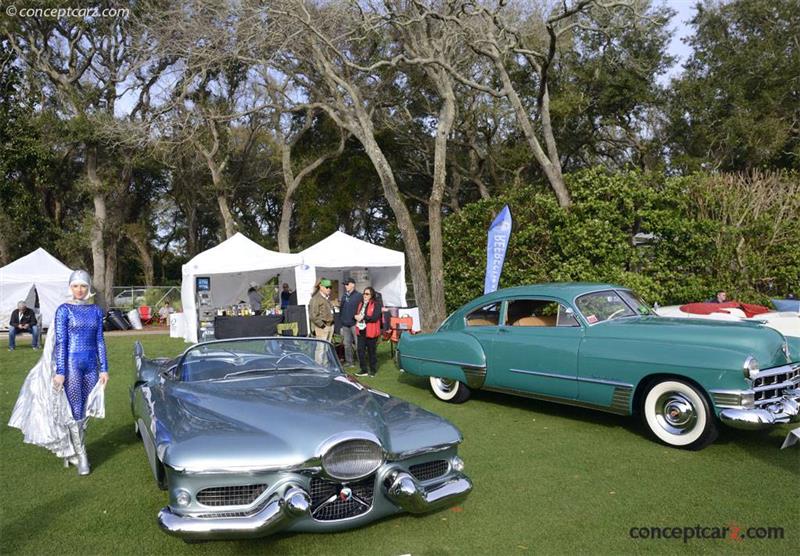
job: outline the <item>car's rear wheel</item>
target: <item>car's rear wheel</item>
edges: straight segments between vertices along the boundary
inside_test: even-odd
[[[642,405],[642,416],[645,424],[657,439],[670,446],[691,450],[700,450],[714,441],[718,434],[714,416],[704,395],[693,386],[685,382],[677,380],[661,380],[652,384],[647,392]]]
[[[430,386],[435,396],[441,400],[452,403],[462,403],[468,400],[470,395],[470,390],[466,385],[458,381],[450,379],[435,377],[430,377]]]

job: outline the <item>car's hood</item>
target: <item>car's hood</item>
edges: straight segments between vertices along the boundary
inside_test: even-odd
[[[162,400],[154,405],[160,424],[156,442],[163,462],[178,469],[211,471],[216,470],[288,467],[300,464],[318,456],[320,446],[334,435],[352,433],[368,433],[377,438],[388,453],[404,449],[408,444],[405,435],[397,434],[398,447],[392,446],[393,436],[385,418],[383,405],[370,390],[346,376],[298,372],[214,382],[165,383],[157,390]],[[427,421],[448,422],[416,407],[416,413],[424,412]],[[414,407],[397,399],[399,405]]]
[[[740,353],[744,357],[751,355],[758,359],[762,368],[782,365],[787,363],[783,348],[786,339],[777,331],[756,322],[735,322],[650,316],[616,319],[591,326],[586,335],[596,339],[614,339],[668,342],[676,346],[683,345],[694,345],[727,350]],[[797,354],[793,354],[792,358],[797,360]]]

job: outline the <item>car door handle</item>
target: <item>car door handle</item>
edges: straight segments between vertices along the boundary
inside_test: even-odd
[[[504,327],[500,327],[498,330],[500,334],[501,333],[505,334],[509,333],[509,331],[508,329]]]

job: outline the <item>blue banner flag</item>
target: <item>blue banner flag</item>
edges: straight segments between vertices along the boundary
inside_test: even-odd
[[[500,277],[502,270],[512,227],[512,217],[508,206],[506,205],[493,221],[488,231],[487,252],[487,264],[485,278],[484,294],[496,291],[498,286]]]

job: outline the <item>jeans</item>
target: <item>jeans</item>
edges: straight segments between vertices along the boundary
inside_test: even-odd
[[[354,356],[356,341],[356,327],[355,324],[351,326],[341,325],[340,331],[344,345],[345,363],[349,366],[354,365]]]
[[[15,349],[15,339],[17,334],[26,333],[32,333],[32,348],[38,348],[39,344],[39,335],[40,331],[38,325],[34,325],[29,329],[31,330],[12,327],[9,328],[9,349]]]
[[[363,334],[358,336],[358,353],[360,364],[360,368],[362,372],[367,372],[367,363],[369,363],[369,373],[372,377],[376,374],[377,366],[377,360],[376,351],[378,338],[366,338]],[[367,362],[367,357],[369,358]]]

